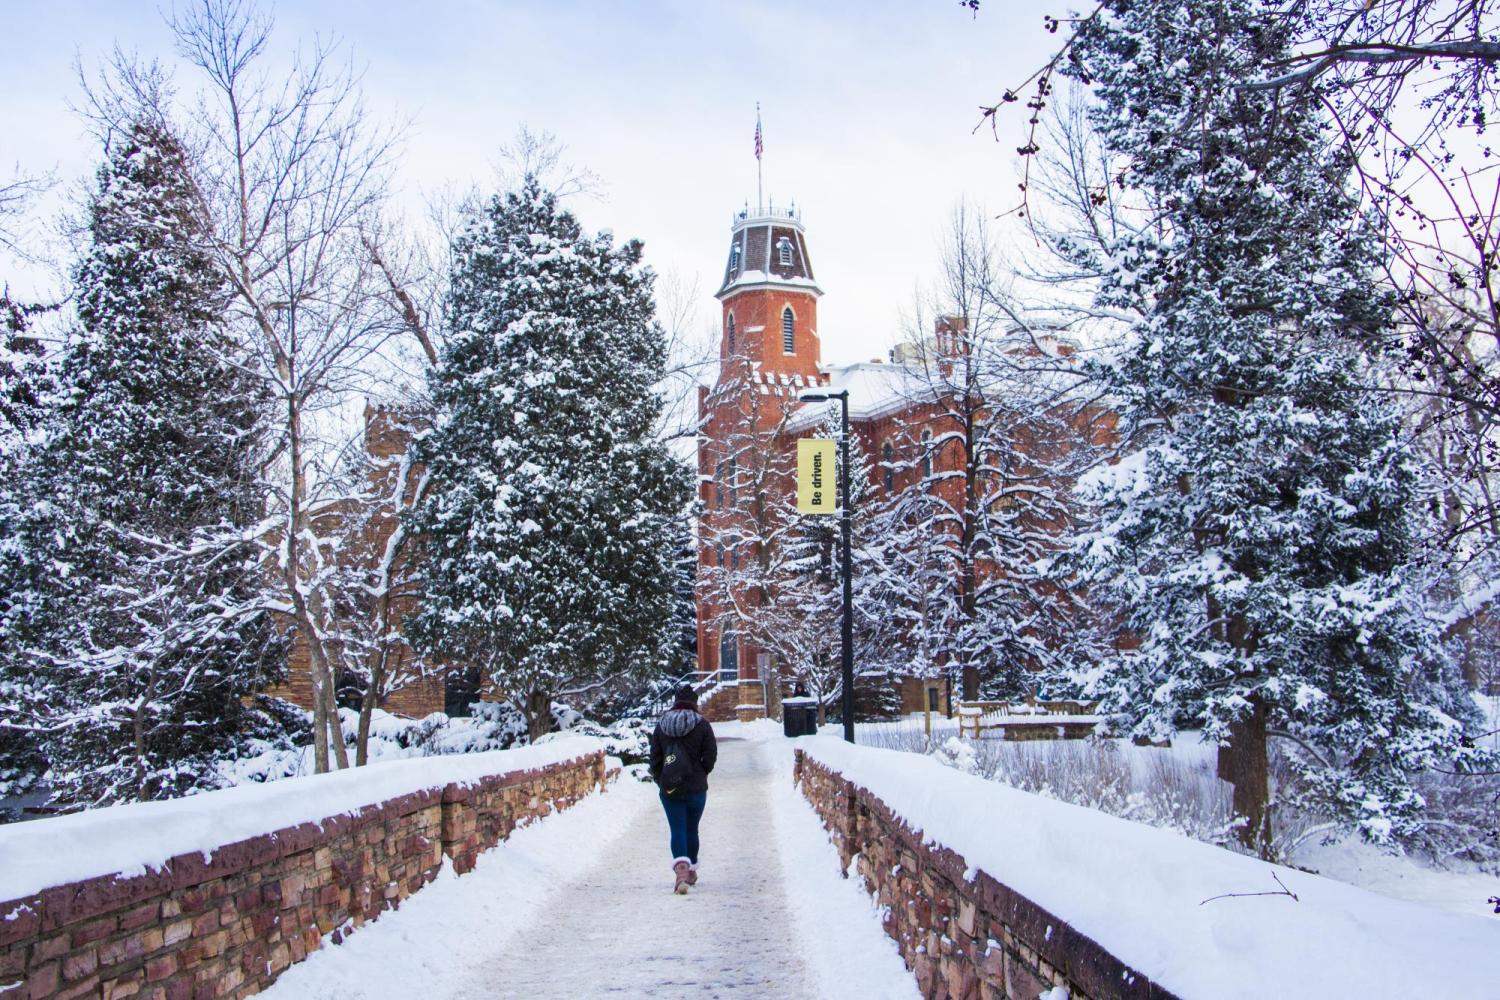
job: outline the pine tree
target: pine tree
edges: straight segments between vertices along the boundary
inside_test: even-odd
[[[432,380],[438,423],[416,446],[431,475],[428,498],[412,517],[428,566],[422,605],[410,623],[413,642],[430,655],[479,666],[526,716],[534,738],[551,726],[551,700],[567,690],[619,675],[641,676],[660,666],[677,638],[673,623],[676,547],[673,525],[690,498],[687,472],[652,435],[662,403],[654,391],[664,366],[664,337],[652,317],[651,273],[642,268],[639,242],[615,246],[609,234],[590,236],[533,176],[517,190],[495,198],[456,242],[448,309],[450,336]]]
[[[1138,310],[1143,317],[1114,364],[1098,372],[1116,398],[1126,458],[1092,480],[1102,525],[1077,548],[1087,579],[1112,598],[1141,646],[1087,679],[1090,688],[1146,735],[1163,736],[1185,718],[1202,720],[1207,737],[1221,741],[1220,775],[1233,782],[1243,844],[1267,854],[1272,849],[1266,740],[1285,736],[1303,790],[1373,840],[1386,842],[1418,823],[1422,804],[1405,773],[1458,752],[1457,724],[1437,706],[1423,663],[1437,652],[1419,597],[1420,482],[1396,410],[1362,388],[1374,382],[1382,361],[1370,346],[1389,319],[1391,303],[1374,280],[1380,249],[1345,185],[1350,163],[1330,147],[1317,108],[1236,87],[1254,68],[1288,55],[1287,24],[1254,0],[1107,2],[1081,31],[1069,71],[1095,82],[1097,127],[1111,152],[1129,159],[1120,182],[1140,190],[1156,211],[1152,224],[1125,239],[1100,298]]]
[[[88,212],[89,247],[76,269],[79,328],[67,343],[59,369],[58,401],[44,440],[28,456],[25,476],[39,499],[24,530],[34,571],[27,587],[6,586],[12,604],[47,609],[25,633],[25,655],[46,696],[34,707],[59,799],[96,802],[165,797],[214,784],[213,763],[231,751],[245,717],[240,698],[265,687],[285,653],[264,607],[255,527],[260,519],[261,399],[245,372],[245,357],[219,321],[226,297],[213,261],[202,248],[204,224],[183,147],[162,122],[141,121],[111,143]]]
[[[31,324],[39,308],[12,300],[8,290],[0,293],[0,634],[9,638],[0,645],[0,791],[10,784],[21,789],[35,781],[45,770],[45,759],[40,755],[33,726],[28,723],[45,697],[21,652],[25,635],[46,616],[48,608],[39,599],[39,587],[49,578],[45,567],[35,558],[34,531],[47,523],[27,476],[26,455],[46,417],[48,400],[52,391],[52,375],[41,342],[32,335]]]

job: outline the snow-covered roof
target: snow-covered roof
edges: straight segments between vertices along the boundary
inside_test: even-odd
[[[895,413],[913,404],[931,391],[925,381],[911,367],[890,363],[868,362],[841,366],[828,366],[821,369],[826,381],[816,392],[849,390],[850,421],[872,420]],[[787,428],[793,434],[813,428],[823,420],[829,403],[804,403],[789,417]]]

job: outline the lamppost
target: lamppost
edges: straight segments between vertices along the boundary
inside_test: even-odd
[[[854,743],[854,701],[852,583],[852,509],[849,460],[849,419],[848,390],[835,392],[807,393],[799,397],[801,401],[810,403],[823,402],[836,399],[841,403],[841,420],[839,473],[841,500],[842,567],[843,601],[841,653],[842,665],[842,710],[845,741]]]

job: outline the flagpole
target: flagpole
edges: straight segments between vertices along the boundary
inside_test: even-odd
[[[762,172],[763,168],[762,161],[762,154],[763,146],[761,116],[759,103],[757,101],[757,118],[755,151],[757,162],[757,214],[764,215]]]

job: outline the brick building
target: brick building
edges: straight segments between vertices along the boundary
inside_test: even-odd
[[[753,570],[764,570],[763,580],[774,579],[776,557],[768,540],[786,534],[786,523],[770,524],[768,512],[795,493],[795,440],[814,434],[828,411],[827,403],[801,403],[802,392],[848,390],[851,431],[869,462],[876,500],[924,483],[934,494],[956,503],[962,482],[940,475],[963,466],[962,447],[952,440],[951,411],[923,375],[923,365],[953,366],[970,344],[965,319],[939,318],[930,341],[893,348],[887,359],[844,365],[823,363],[816,312],[820,295],[802,221],[795,209],[741,211],[733,220],[728,258],[716,297],[721,305],[719,368],[713,385],[700,387],[698,473],[703,514],[699,532],[698,643],[700,672],[715,684],[709,705],[712,718],[777,716],[780,698],[791,693],[791,669],[748,626],[774,585],[756,584]],[[1064,451],[1083,438],[1099,439],[1109,431],[1074,419],[1048,441],[1017,434],[1015,461],[1036,463]],[[901,713],[948,706],[952,677],[923,680],[910,676],[897,681]],[[1076,347],[1065,337],[1028,331],[1015,348],[1066,366]]]

